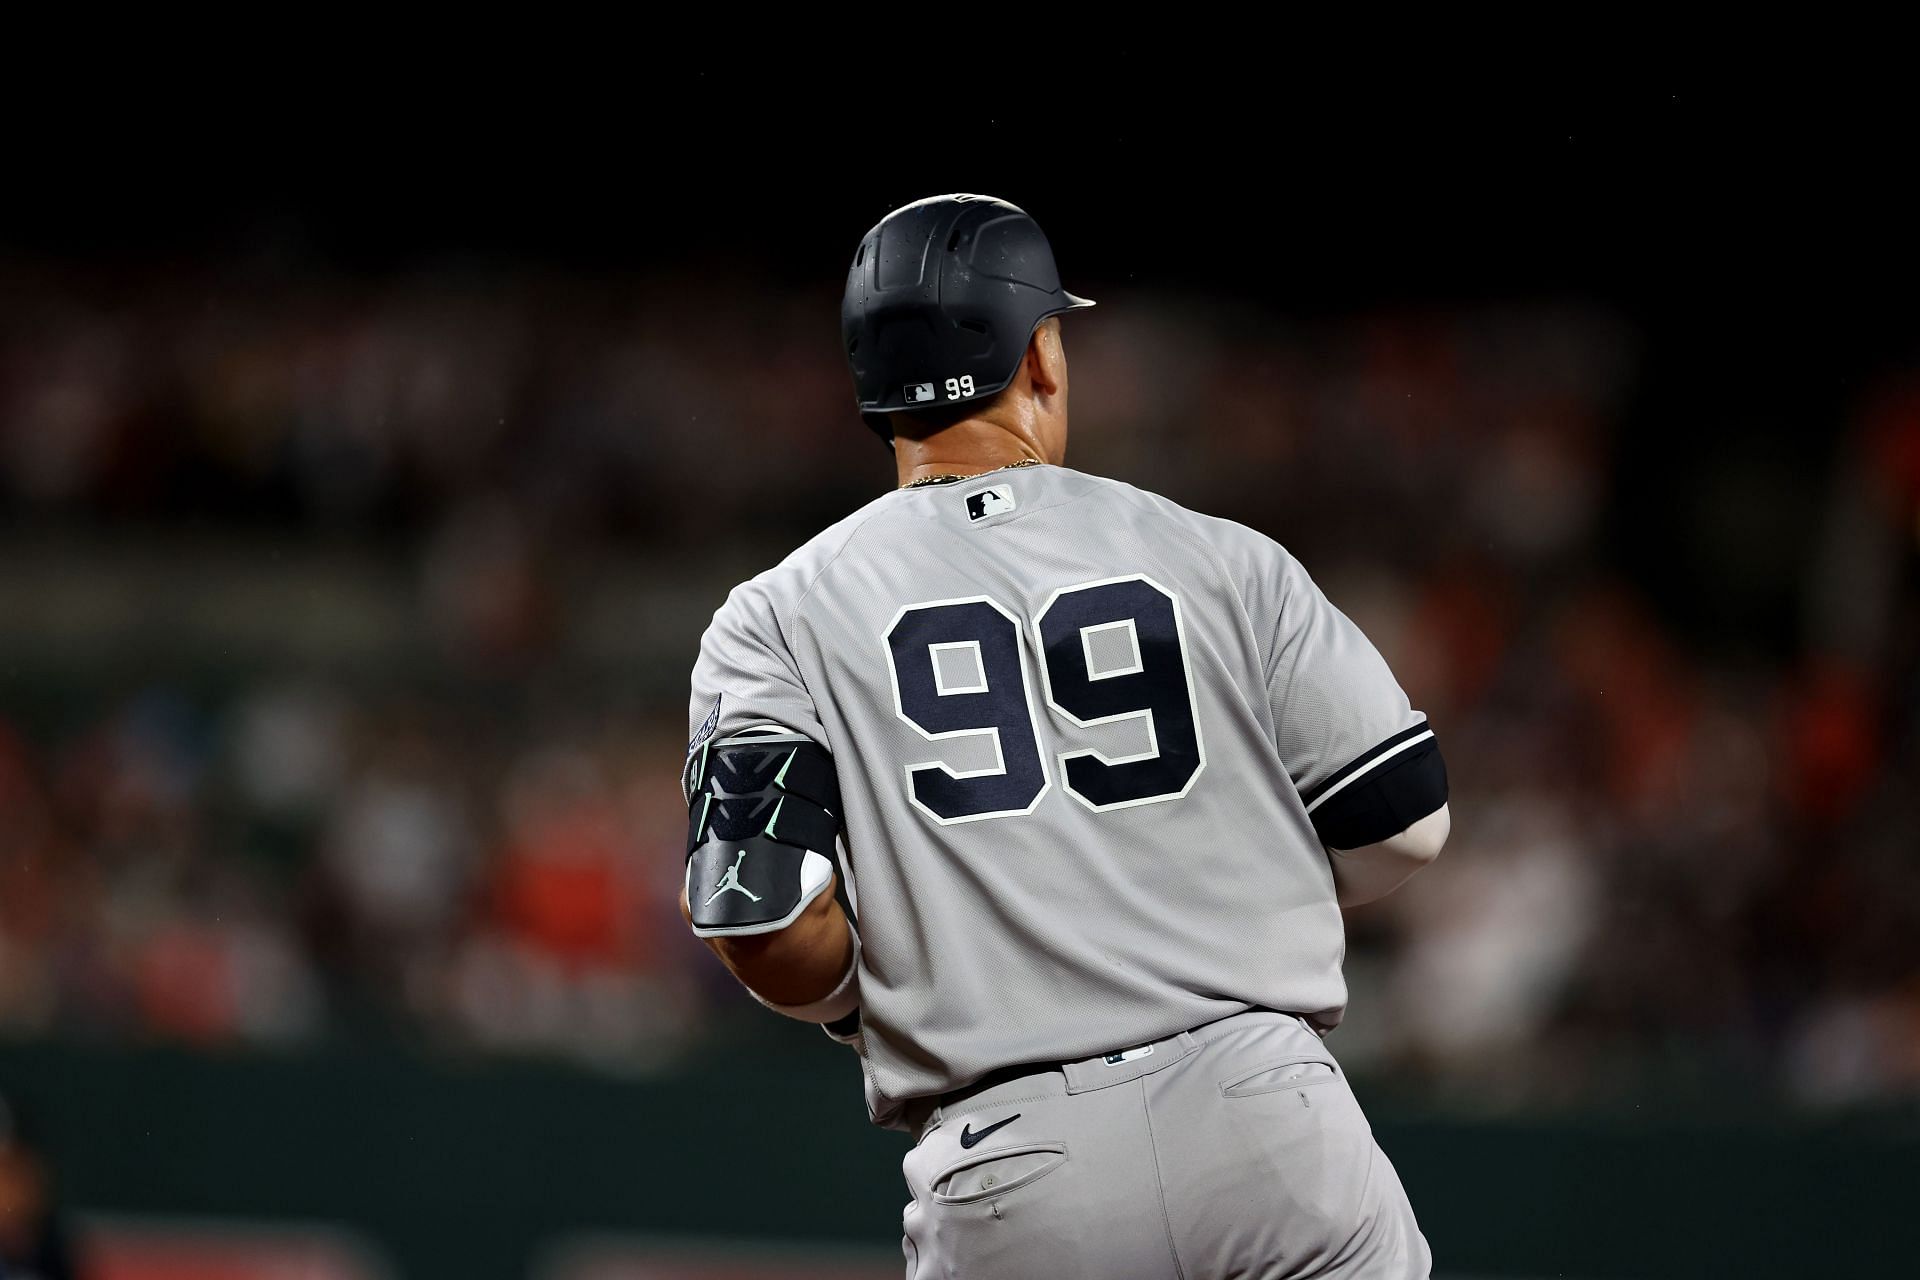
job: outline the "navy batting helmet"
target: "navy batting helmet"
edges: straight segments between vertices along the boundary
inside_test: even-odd
[[[1049,243],[1037,223],[1017,206],[989,196],[954,194],[926,198],[893,211],[864,235],[849,273],[842,306],[843,338],[863,418],[884,440],[893,437],[887,414],[990,398],[1009,384],[1041,319],[1094,304],[1063,290]]]

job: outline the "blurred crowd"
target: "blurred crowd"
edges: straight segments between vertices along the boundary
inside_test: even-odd
[[[0,739],[0,794],[6,806],[0,893],[0,1021],[15,1031],[111,1036],[138,1032],[197,1043],[295,1043],[328,1033],[426,1033],[484,1046],[550,1048],[618,1065],[643,1065],[685,1040],[702,976],[679,950],[674,850],[684,833],[671,724],[510,727],[417,699],[355,701],[326,688],[267,681],[211,706],[166,689],[147,690],[39,753],[13,732]]]
[[[374,280],[195,265],[109,279],[0,268],[0,510],[19,545],[56,536],[76,564],[130,542],[184,563],[249,546],[340,546],[369,566],[404,562],[427,649],[360,666],[205,658],[218,674],[123,662],[99,680],[85,656],[29,655],[76,694],[0,684],[0,1033],[277,1044],[383,1035],[640,1067],[700,1037],[741,999],[678,925],[685,670],[705,615],[634,621],[626,670],[582,670],[569,586],[587,571],[700,581],[699,610],[717,607],[734,580],[892,483],[888,458],[858,426],[837,348],[833,301],[764,285],[449,272]],[[1834,442],[1800,633],[1729,654],[1665,619],[1607,542],[1618,499],[1615,454],[1642,369],[1632,328],[1594,308],[1536,305],[1377,310],[1304,322],[1217,300],[1136,295],[1116,287],[1068,326],[1077,464],[1251,524],[1287,543],[1376,640],[1447,745],[1457,826],[1443,861],[1393,900],[1352,914],[1354,1013],[1337,1044],[1351,1064],[1500,1104],[1598,1097],[1658,1080],[1743,1081],[1823,1104],[1888,1096],[1920,1088],[1920,381],[1890,373]],[[27,622],[0,618],[0,646],[32,649]]]

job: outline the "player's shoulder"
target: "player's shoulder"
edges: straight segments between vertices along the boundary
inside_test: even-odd
[[[1251,562],[1264,564],[1287,557],[1284,547],[1268,535],[1240,522],[1192,509],[1162,494],[1113,478],[1077,472],[1065,472],[1079,482],[1087,495],[1129,509],[1145,518],[1180,531],[1212,555],[1224,556],[1229,563]]]
[[[780,629],[827,568],[840,557],[859,531],[884,511],[891,493],[880,496],[815,534],[776,563],[735,586],[714,615],[708,636],[730,628]]]

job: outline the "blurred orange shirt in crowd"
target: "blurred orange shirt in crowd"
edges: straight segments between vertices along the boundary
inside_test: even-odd
[[[501,922],[518,940],[572,967],[620,966],[645,961],[645,934],[636,927],[640,919],[640,892],[625,868],[624,846],[610,806],[592,799],[530,821],[507,846],[495,868],[494,903]]]

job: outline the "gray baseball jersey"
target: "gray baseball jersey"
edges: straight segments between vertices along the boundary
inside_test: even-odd
[[[734,589],[707,631],[693,676],[694,745],[760,725],[799,731],[831,751],[843,801],[845,878],[864,946],[860,984],[868,1105],[877,1123],[892,1123],[907,1100],[944,1094],[1005,1066],[1066,1061],[1157,1039],[1255,1007],[1296,1013],[1325,1028],[1344,1010],[1343,929],[1327,854],[1309,811],[1429,734],[1375,649],[1279,544],[1241,525],[1200,515],[1129,485],[1049,465],[888,493],[815,537],[775,568]]]

